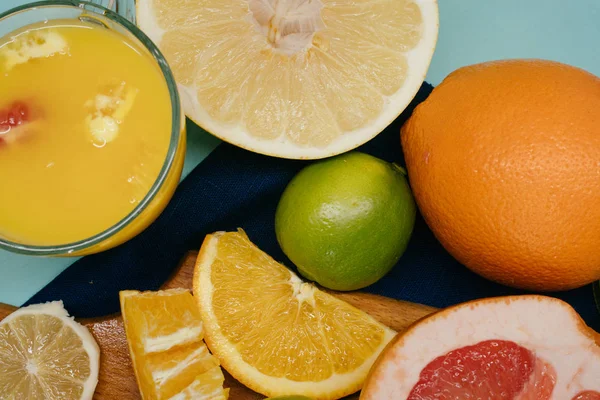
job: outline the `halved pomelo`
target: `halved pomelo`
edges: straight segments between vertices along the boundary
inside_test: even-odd
[[[289,158],[322,158],[352,149],[374,137],[393,121],[408,105],[424,80],[436,44],[438,29],[438,9],[436,0],[203,0],[192,1],[170,0],[141,0],[137,2],[137,24],[160,48],[172,69],[179,87],[186,116],[221,139],[255,152]]]
[[[222,366],[241,383],[266,397],[301,395],[320,400],[335,400],[358,391],[378,355],[396,333],[364,312],[300,279],[294,273],[262,251],[241,230],[237,232],[217,232],[206,236],[197,259],[194,275],[194,295],[199,307],[205,330],[205,341],[211,351],[220,361]]]
[[[428,399],[453,400],[486,399],[527,400],[587,400],[600,399],[600,335],[587,327],[576,312],[566,303],[554,298],[534,295],[486,299],[463,304],[443,310],[418,322],[395,338],[382,353],[372,369],[361,394],[361,400],[424,400]]]

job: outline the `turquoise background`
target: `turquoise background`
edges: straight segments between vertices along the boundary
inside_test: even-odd
[[[585,69],[600,76],[600,52],[597,47],[600,42],[600,0],[513,0],[493,1],[471,0],[440,0],[440,30],[438,44],[427,77],[428,83],[437,84],[449,73],[460,66],[494,59],[515,58],[546,58],[571,64]],[[51,259],[17,255],[0,250],[0,302],[16,305],[20,305],[73,262],[74,258]],[[218,140],[188,122],[188,147],[184,173],[185,175],[218,145]],[[22,0],[0,0],[0,12],[27,2]],[[98,0],[107,4],[109,0]]]

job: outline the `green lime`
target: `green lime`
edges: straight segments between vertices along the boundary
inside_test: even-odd
[[[314,163],[300,171],[287,186],[276,209],[275,226],[277,239],[282,249],[303,276],[327,288],[346,291],[359,289],[374,283],[388,273],[405,251],[414,227],[416,208],[403,168],[361,152],[352,152]]]

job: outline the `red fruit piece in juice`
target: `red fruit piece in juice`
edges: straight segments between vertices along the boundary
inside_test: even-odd
[[[420,378],[409,395],[408,400],[474,400],[478,399],[509,400],[549,400],[556,381],[556,372],[551,365],[536,357],[531,351],[510,341],[490,340],[454,350],[433,360],[421,371]]]

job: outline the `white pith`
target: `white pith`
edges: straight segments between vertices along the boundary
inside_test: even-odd
[[[416,326],[398,342],[387,350],[385,360],[377,365],[372,372],[367,389],[361,398],[365,400],[389,400],[406,399],[418,380],[421,372],[433,359],[456,349],[492,339],[511,341],[534,352],[536,356],[550,363],[556,371],[557,379],[551,400],[569,400],[584,390],[600,391],[600,349],[591,337],[579,331],[582,325],[568,305],[558,300],[542,301],[536,296],[522,296],[509,301],[487,302],[457,308],[438,318],[431,318]]]
[[[87,400],[92,399],[98,381],[99,363],[100,350],[94,338],[86,327],[78,323],[70,316],[63,306],[62,301],[55,301],[46,303],[33,305],[21,308],[11,314],[0,322],[0,326],[7,324],[20,317],[27,315],[46,315],[53,316],[60,319],[65,326],[73,330],[82,341],[82,345],[89,358],[90,364],[89,363],[90,375],[86,381],[82,382],[83,392],[80,398],[82,400]],[[41,366],[34,365],[36,371]]]
[[[296,145],[284,133],[273,139],[264,139],[250,135],[240,124],[225,124],[209,116],[198,101],[196,96],[197,88],[178,84],[181,99],[186,115],[206,130],[223,140],[254,152],[280,157],[296,159],[315,159],[327,157],[353,149],[373,138],[391,124],[413,99],[424,80],[436,44],[438,31],[438,8],[436,0],[415,0],[420,7],[423,19],[423,30],[420,42],[415,48],[405,53],[408,65],[407,77],[402,87],[391,96],[384,96],[384,106],[377,118],[361,128],[345,132],[324,147],[308,147]],[[151,0],[142,0],[137,3],[138,23],[141,29],[159,46],[165,32],[156,21]],[[299,49],[304,47],[303,43],[307,41],[303,37],[297,40]],[[268,0],[252,0],[260,3]]]
[[[221,332],[221,328],[212,307],[213,286],[211,279],[211,265],[216,256],[219,237],[222,233],[216,233],[211,236],[203,246],[203,252],[197,263],[201,265],[199,274],[194,276],[195,286],[202,289],[196,295],[208,315],[207,322],[203,315],[207,332],[213,331],[213,337],[219,338],[217,342],[212,343],[211,351],[216,354],[220,353],[227,354],[227,360],[221,360],[222,366],[226,369],[238,380],[243,377],[242,383],[253,382],[263,388],[270,388],[270,393],[264,393],[270,397],[288,395],[292,393],[301,393],[306,396],[322,399],[329,399],[328,394],[332,393],[332,388],[341,388],[351,386],[357,382],[364,380],[370,368],[380,353],[397,333],[387,327],[382,342],[375,352],[358,368],[350,373],[342,374],[334,374],[324,381],[310,382],[293,381],[289,379],[265,375],[253,366],[245,362],[240,354]],[[290,284],[296,289],[294,295],[300,302],[305,301],[310,303],[313,299],[314,286],[304,283],[291,272]]]

